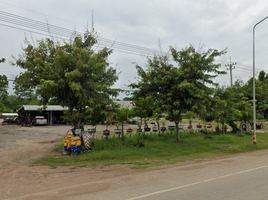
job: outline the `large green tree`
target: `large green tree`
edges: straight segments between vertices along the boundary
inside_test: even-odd
[[[113,51],[105,47],[96,51],[98,42],[95,32],[87,32],[83,35],[77,35],[67,43],[56,42],[48,38],[37,42],[39,43],[35,46],[29,43],[23,50],[24,54],[19,57],[14,64],[24,69],[18,78],[17,84],[25,88],[34,88],[39,96],[42,104],[46,105],[53,97],[53,101],[63,106],[66,106],[70,109],[65,113],[66,120],[70,121],[78,129],[85,118],[94,113],[95,108],[99,108],[109,104],[111,99],[108,97],[117,95],[117,90],[110,88],[118,78],[118,72],[114,68],[109,66],[108,57]]]
[[[263,71],[262,71],[259,73],[258,80],[260,82],[261,88],[261,92],[265,93],[267,98],[268,95],[267,93],[268,87],[268,74],[267,74]],[[263,113],[264,114],[264,118],[267,118],[268,114],[268,109],[266,108]],[[268,100],[266,97],[267,101],[266,99],[266,104],[268,104]]]
[[[252,113],[253,107],[253,103],[252,98],[249,98],[248,93],[248,88],[244,83],[242,80],[238,79],[239,80],[235,81],[234,85],[231,87],[226,88],[226,89],[229,95],[225,98],[227,98],[229,102],[229,109],[231,109],[231,116],[233,117],[228,119],[230,120],[226,122],[233,127],[234,130],[236,128],[232,125],[234,121],[240,121],[240,131],[242,131],[242,125],[244,122],[249,123],[251,122],[253,115],[252,116],[253,112]]]
[[[217,87],[215,89],[215,93],[213,96],[214,103],[212,107],[216,112],[215,119],[216,121],[221,123],[223,127],[225,123],[228,123],[232,128],[234,132],[238,130],[238,124],[236,124],[236,122],[240,122],[240,129],[242,130],[241,124],[242,126],[242,124],[251,122],[252,118],[252,107],[253,101],[252,103],[252,98],[249,98],[248,93],[249,87],[248,89],[247,84],[244,84],[242,80],[238,79],[238,81],[237,79],[232,87],[223,87],[225,86]]]
[[[268,107],[268,103],[267,99],[268,95],[268,84],[267,80],[260,78],[260,80],[255,80],[255,89],[256,107],[256,112],[259,113],[263,113]],[[248,98],[249,100],[253,101],[253,78],[251,78],[244,84],[243,88],[244,96]]]
[[[235,119],[236,114],[238,115],[235,109],[236,109],[235,105],[234,105],[236,102],[232,92],[228,90],[227,89],[225,86],[220,86],[222,87],[217,86],[214,91],[212,108],[211,110],[215,111],[214,114],[214,118],[216,122],[221,123],[223,134],[225,131],[225,123],[228,121],[232,121],[232,123]]]
[[[220,51],[214,49],[210,49],[204,52],[201,48],[198,52],[191,44],[190,46],[178,51],[174,48],[170,47],[172,58],[176,65],[170,64],[169,57],[166,55],[154,56],[152,59],[148,57],[148,62],[146,70],[139,66],[136,66],[139,78],[139,83],[129,85],[133,88],[139,89],[133,93],[139,96],[146,95],[151,96],[157,104],[169,113],[169,119],[175,123],[177,130],[176,139],[180,142],[179,124],[182,112],[193,110],[193,108],[198,102],[212,94],[213,90],[209,87],[216,84],[213,79],[220,74],[225,74],[225,72],[219,70],[220,65],[214,63],[215,57],[220,56],[226,53],[226,50]]]

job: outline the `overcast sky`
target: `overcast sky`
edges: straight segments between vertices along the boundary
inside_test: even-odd
[[[146,56],[151,55],[159,50],[159,40],[163,52],[167,52],[170,45],[179,49],[187,47],[190,43],[197,48],[201,45],[205,45],[205,49],[212,48],[220,50],[227,48],[227,54],[216,59],[222,65],[221,69],[228,71],[227,75],[219,77],[216,81],[223,85],[230,85],[230,74],[225,65],[230,63],[230,56],[233,62],[238,62],[233,71],[233,82],[240,77],[245,81],[252,77],[253,53],[253,26],[268,15],[268,0],[167,0],[163,1],[157,0],[54,0],[0,0],[0,58],[6,58],[6,62],[0,65],[0,74],[4,74],[11,80],[20,73],[21,69],[10,65],[9,61],[13,60],[12,55],[16,57],[22,52],[21,47],[26,36],[30,41],[49,37],[48,31],[37,30],[40,24],[47,23],[58,27],[59,33],[51,31],[52,36],[67,39],[66,35],[62,35],[64,29],[83,33],[87,27],[91,27],[93,20],[95,29],[100,35],[100,41],[110,47],[113,41],[114,52],[109,59],[110,63],[122,71],[116,86],[126,90],[129,83],[135,81],[136,73],[134,62],[142,66],[146,66]],[[263,70],[267,73],[268,55],[268,19],[257,26],[255,35],[256,43],[256,72]],[[26,24],[19,22],[18,18],[22,19],[26,18],[38,21],[30,29]],[[122,93],[121,97],[126,96]],[[12,87],[12,81],[9,86]]]

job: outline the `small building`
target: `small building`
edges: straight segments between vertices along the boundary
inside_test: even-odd
[[[18,116],[18,113],[2,113],[1,116],[6,117],[14,117]]]
[[[31,123],[35,116],[43,116],[47,119],[48,123],[48,125],[64,123],[62,117],[64,115],[64,111],[68,110],[68,107],[63,107],[59,105],[47,105],[44,109],[44,105],[24,105],[17,111],[18,115],[18,123],[20,124],[27,123]],[[114,101],[117,103],[121,106],[124,107],[129,107],[130,110],[133,106],[133,102],[131,101]],[[111,115],[109,115],[108,119],[111,120]]]
[[[113,101],[123,107],[129,107],[129,109],[132,109],[133,107],[133,102],[131,101]]]
[[[51,125],[55,123],[59,124],[64,122],[61,116],[65,115],[64,114],[64,111],[68,110],[68,107],[63,107],[59,105],[47,105],[44,109],[44,106],[40,105],[24,105],[17,111],[18,115],[18,121],[20,124],[25,123],[30,123],[35,117],[36,116],[44,116],[47,120],[48,121],[48,125]]]
[[[16,121],[17,119],[18,113],[2,113],[1,115],[0,113],[0,118],[3,118],[3,122],[8,123],[12,123]]]

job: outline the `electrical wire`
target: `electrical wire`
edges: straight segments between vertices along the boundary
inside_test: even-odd
[[[73,37],[77,34],[81,34],[81,33],[68,29],[42,22],[24,17],[10,13],[2,11],[0,11],[0,21],[7,23],[7,24],[0,23],[1,26],[5,26],[11,28],[37,34],[55,38],[60,39]],[[167,53],[154,49],[140,46],[112,40],[104,38],[98,38],[99,42],[97,48],[102,48],[107,46],[115,51],[135,55],[142,55],[152,57],[156,54]],[[236,70],[240,71],[244,73],[251,73],[251,69],[239,67],[236,66]],[[229,63],[229,61],[216,60],[216,62]],[[249,65],[241,64],[240,65],[248,66]],[[223,67],[225,66],[220,66]]]
[[[8,24],[0,24],[11,28],[15,28],[21,30],[28,31],[34,33],[48,36],[48,32],[50,36],[54,37],[54,33],[56,35],[55,38],[60,38],[57,36],[67,37],[65,38],[70,38],[70,36],[74,35],[75,31],[46,23],[16,15],[7,12],[1,11],[0,12],[0,21],[7,23]],[[112,40],[104,38],[99,38],[99,44],[103,46],[108,46],[112,47],[115,51],[119,51],[125,53],[130,53],[135,55],[148,54],[158,54],[162,53],[158,50],[154,49],[126,43]],[[82,34],[78,32],[77,32],[75,33]]]
[[[55,38],[62,39],[66,37],[67,38],[74,36],[75,31],[57,26],[42,22],[24,17],[6,12],[0,10],[0,21],[4,22],[9,24],[0,24],[0,25],[25,31],[29,31],[29,32]],[[126,43],[112,40],[104,38],[99,38],[99,44],[98,48],[107,46],[118,52],[136,55],[145,55],[151,57],[156,54],[162,54],[159,50],[154,49]],[[252,72],[249,69],[240,67],[242,70]],[[225,61],[217,60],[218,62],[225,63],[229,63],[229,61]],[[239,64],[242,65],[247,66],[249,65]],[[237,66],[236,69],[240,69]],[[260,68],[256,70],[261,70]],[[82,33],[77,32],[78,34]],[[167,52],[162,52],[165,53]]]

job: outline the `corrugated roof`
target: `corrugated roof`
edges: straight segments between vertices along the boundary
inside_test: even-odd
[[[23,105],[18,111],[18,112],[23,109],[26,111],[39,111],[37,110],[41,109],[47,111],[63,111],[68,110],[68,107],[63,107],[59,105],[48,105],[47,104],[46,109],[43,109],[43,105]],[[129,107],[130,109],[134,106],[133,105],[132,101],[114,101],[124,107]]]
[[[19,114],[17,113],[2,113],[3,116],[17,116]]]
[[[40,109],[44,110],[49,111],[63,111],[68,110],[68,107],[63,107],[59,105],[47,105],[45,109],[43,107],[43,105],[23,105],[19,110],[19,111],[24,108],[25,111],[38,111]]]

